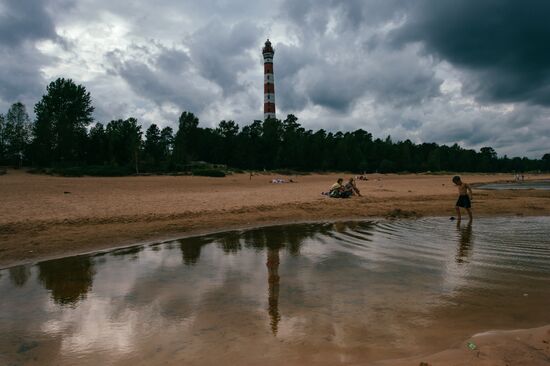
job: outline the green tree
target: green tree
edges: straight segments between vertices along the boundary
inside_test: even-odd
[[[96,123],[90,130],[88,140],[88,148],[87,159],[88,163],[95,164],[104,164],[109,161],[108,152],[108,143],[106,134],[104,126],[100,123]]]
[[[0,164],[5,164],[7,161],[6,152],[5,131],[5,118],[3,114],[0,114]]]
[[[162,153],[162,157],[161,160],[164,161],[168,161],[173,148],[174,137],[173,136],[173,130],[171,127],[167,126],[161,130],[160,140],[160,144]]]
[[[77,85],[70,79],[59,78],[48,85],[46,94],[42,98],[35,106],[36,121],[34,127],[34,158],[37,163],[44,165],[60,162],[73,162],[82,161],[84,156],[84,142],[87,136],[86,127],[93,121],[92,114],[94,109],[92,105],[90,93],[81,85]]]
[[[277,159],[281,145],[283,131],[283,127],[281,121],[271,118],[267,118],[262,125],[262,132],[261,143],[263,154],[262,153],[263,166],[268,169],[271,169],[279,167],[279,163]]]
[[[282,123],[282,137],[281,148],[279,151],[279,157],[277,160],[282,167],[289,168],[299,168],[303,166],[305,157],[304,152],[305,145],[304,136],[305,131],[298,122],[298,118],[292,114],[288,114],[286,119]]]
[[[109,158],[111,163],[122,166],[128,166],[133,165],[137,174],[139,171],[138,167],[139,155],[139,151],[141,143],[141,135],[142,137],[141,127],[135,118],[132,117],[125,120],[120,119],[111,121],[107,126],[105,131],[108,144]]]
[[[491,172],[496,171],[496,166],[497,154],[492,147],[482,147],[480,150],[480,159],[478,159],[478,171],[487,172]]]
[[[541,160],[542,160],[542,169],[546,171],[550,171],[550,153],[545,153],[547,154],[544,154]]]
[[[224,164],[228,165],[232,165],[235,161],[235,154],[237,147],[237,137],[239,130],[239,126],[232,120],[228,121],[222,120],[219,124],[215,131],[215,132],[221,139],[220,154],[219,161]]]
[[[12,165],[22,167],[24,156],[30,142],[31,134],[31,126],[29,117],[25,107],[20,101],[11,105],[6,116],[3,137],[5,147],[4,148],[6,160]]]
[[[192,159],[194,154],[197,150],[198,144],[201,142],[196,140],[199,133],[198,128],[199,120],[192,112],[183,111],[179,118],[178,130],[174,139],[174,144],[173,159],[175,163],[183,164]]]
[[[156,124],[151,124],[149,128],[146,131],[145,136],[144,147],[144,151],[145,157],[148,162],[156,165],[160,162],[162,157],[161,136],[161,132]]]

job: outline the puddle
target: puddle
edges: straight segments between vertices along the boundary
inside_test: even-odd
[[[523,182],[501,183],[497,183],[483,184],[475,187],[476,189],[497,190],[527,190],[531,189],[538,190],[550,190],[550,181],[533,181],[531,182]]]
[[[20,266],[0,271],[0,365],[158,365],[165,364],[210,365],[300,364],[317,365],[349,364],[435,352],[453,346],[473,334],[493,329],[512,329],[536,327],[550,323],[550,217],[526,218],[489,218],[459,225],[444,218],[367,222],[292,225],[232,232],[43,262],[32,266]]]

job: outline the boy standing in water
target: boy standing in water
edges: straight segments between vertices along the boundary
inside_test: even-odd
[[[458,176],[454,176],[452,179],[453,183],[458,187],[459,196],[456,204],[457,220],[461,220],[460,206],[461,207],[465,208],[468,214],[470,222],[471,220],[472,222],[471,203],[472,195],[472,191],[471,186],[461,181],[461,178]]]

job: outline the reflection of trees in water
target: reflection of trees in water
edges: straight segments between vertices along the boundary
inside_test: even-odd
[[[200,257],[201,251],[202,246],[209,244],[213,241],[211,237],[193,237],[179,240],[180,246],[180,250],[182,255],[183,263],[186,265],[193,265],[197,263]]]
[[[219,236],[218,242],[218,246],[223,250],[225,254],[235,254],[242,249],[241,240],[241,233],[233,231],[235,232],[229,232]]]
[[[92,286],[95,273],[93,262],[89,256],[83,257],[74,257],[44,262],[38,264],[39,272],[39,279],[45,288],[51,291],[51,296],[56,303],[63,304],[74,304],[80,300],[85,298],[85,296]]]
[[[299,255],[301,246],[306,239],[311,238],[324,231],[324,226],[317,224],[301,224],[303,225],[278,226],[249,230],[241,234],[246,247],[262,250],[265,248],[275,249],[276,248],[285,248],[292,255]]]
[[[470,257],[471,253],[473,236],[472,233],[472,223],[468,222],[465,226],[461,227],[460,221],[458,221],[457,226],[458,238],[459,238],[456,257],[456,262],[460,264],[466,262],[466,258]]]
[[[136,255],[138,254],[145,249],[143,245],[139,246],[135,246],[126,248],[122,248],[111,252],[111,255],[116,256],[129,256],[129,259],[134,260],[135,260],[140,256]]]
[[[31,272],[30,270],[30,266],[21,265],[23,266],[18,266],[10,268],[9,269],[9,273],[10,279],[13,284],[18,287],[22,287],[27,281],[30,276]]]
[[[286,248],[291,255],[299,255],[300,248],[304,240],[312,237],[322,231],[322,225],[298,225],[294,226],[282,226],[262,228],[239,232],[235,231],[231,232],[200,237],[185,238],[178,241],[179,242],[184,264],[188,265],[192,265],[197,263],[200,257],[202,247],[208,244],[216,242],[218,246],[223,250],[225,254],[236,254],[245,247],[259,250],[263,250],[267,248]]]

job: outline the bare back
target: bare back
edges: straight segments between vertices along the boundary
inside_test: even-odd
[[[469,190],[471,193],[471,189],[470,186],[466,183],[462,182],[461,184],[457,185],[458,191],[460,196],[461,195],[467,195]]]

